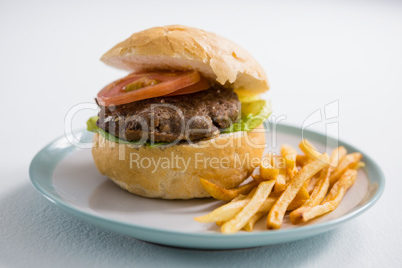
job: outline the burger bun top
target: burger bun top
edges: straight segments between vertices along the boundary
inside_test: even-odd
[[[245,49],[226,39],[213,33],[190,27],[178,25],[169,25],[171,26],[156,27],[132,34],[128,39],[119,43],[103,55],[101,59],[103,62],[116,68],[128,70],[136,72],[158,70],[177,70],[181,71],[192,70],[197,70],[212,83],[218,84],[253,95],[263,93],[269,89],[268,83],[265,72],[259,64]]]

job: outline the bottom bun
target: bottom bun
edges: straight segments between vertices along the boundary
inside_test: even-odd
[[[137,146],[112,142],[95,133],[92,152],[95,163],[101,174],[105,175],[122,188],[134,194],[146,197],[168,199],[184,199],[210,197],[208,193],[204,190],[200,182],[200,178],[206,179],[220,186],[227,188],[232,188],[236,187],[247,178],[255,167],[259,165],[265,146],[265,132],[262,125],[250,132],[238,132],[220,135],[215,138],[200,141],[192,144],[186,143],[180,143],[170,146],[161,146],[152,148],[148,146]]]

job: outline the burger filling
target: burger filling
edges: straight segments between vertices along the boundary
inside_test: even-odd
[[[147,144],[151,146],[181,141],[195,141],[216,136],[222,133],[228,133],[240,131],[250,131],[264,122],[269,116],[271,112],[269,104],[253,96],[241,96],[240,102],[238,96],[233,90],[218,86],[213,86],[196,71],[177,72],[159,71],[154,71],[146,73],[133,73],[108,85],[98,93],[96,100],[100,108],[99,116],[90,118],[87,122],[88,130],[99,134],[111,141],[121,143]]]
[[[159,142],[173,142],[179,140],[189,140],[194,141],[215,136],[220,134],[219,130],[227,128],[240,119],[240,103],[236,94],[231,89],[211,88],[196,93],[166,97],[158,97],[110,107],[100,106],[99,118],[96,125],[105,131],[121,139],[128,141],[132,141],[145,140]]]

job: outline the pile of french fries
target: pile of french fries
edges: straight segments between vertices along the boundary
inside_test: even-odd
[[[281,146],[281,155],[269,154],[262,159],[260,166],[254,170],[251,181],[235,189],[225,189],[201,177],[201,184],[210,195],[216,199],[230,202],[214,210],[209,214],[194,218],[197,221],[203,223],[216,223],[221,229],[222,233],[228,234],[237,232],[241,230],[252,231],[256,222],[266,215],[266,225],[268,229],[279,229],[287,212],[293,224],[303,223],[332,211],[339,205],[346,192],[355,182],[358,169],[365,164],[361,162],[362,154],[357,152],[348,154],[346,149],[341,146],[333,150],[329,157],[327,153],[322,154],[307,140],[302,140],[299,146],[303,154],[298,154],[295,148],[288,145]]]

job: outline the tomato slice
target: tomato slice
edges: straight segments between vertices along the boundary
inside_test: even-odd
[[[206,79],[202,77],[200,81],[197,83],[192,85],[178,90],[164,96],[172,96],[188,94],[195,93],[209,88],[210,86],[209,82]]]
[[[133,73],[108,85],[98,93],[97,98],[99,105],[106,106],[119,105],[146,99],[167,95],[179,90],[184,89],[200,82],[201,78],[200,74],[196,71],[192,71],[188,72],[163,72],[141,73]]]

